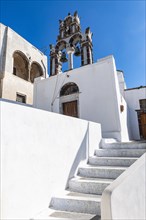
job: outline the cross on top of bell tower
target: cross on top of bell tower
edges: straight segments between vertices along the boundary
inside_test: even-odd
[[[74,69],[73,68],[73,54],[76,56],[81,56],[81,66],[82,66],[93,63],[92,46],[92,34],[89,27],[85,29],[85,33],[81,33],[80,20],[77,11],[72,15],[69,12],[67,18],[66,16],[64,20],[59,20],[59,35],[57,36],[56,45],[50,45],[50,76],[58,74],[62,72],[62,65],[63,63],[68,61],[68,70]],[[68,59],[67,57],[68,54]]]

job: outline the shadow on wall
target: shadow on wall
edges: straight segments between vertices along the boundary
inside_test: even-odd
[[[89,146],[88,140],[89,130],[89,122],[87,128],[87,129],[85,133],[84,137],[77,153],[72,166],[69,173],[66,186],[65,189],[67,189],[69,185],[67,184],[69,184],[69,180],[76,174],[77,168],[80,162],[84,161],[82,160],[86,160],[88,159],[89,151],[88,152]]]
[[[2,94],[3,80],[2,80],[4,76],[5,65],[6,59],[5,60],[6,51],[7,39],[8,27],[6,27],[4,31],[4,33],[2,41],[2,47],[0,51],[0,98],[2,98]]]
[[[129,139],[132,140],[133,140],[133,136],[130,126],[130,110],[128,106],[127,107],[127,126],[129,135]]]
[[[6,58],[5,60],[6,51],[7,39],[8,27],[6,27],[4,31],[3,39],[2,40],[2,45],[1,43],[2,47],[0,51],[0,74],[4,74],[5,64]]]
[[[96,216],[91,219],[92,220],[101,220],[101,217],[100,216]]]

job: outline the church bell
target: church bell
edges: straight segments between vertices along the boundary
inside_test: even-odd
[[[66,58],[66,54],[67,53],[63,52],[62,53],[60,60],[62,63],[67,62],[69,60]]]
[[[80,56],[81,55],[80,48],[78,46],[75,48],[75,52],[74,55],[76,56]]]

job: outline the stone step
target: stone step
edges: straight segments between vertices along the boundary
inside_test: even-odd
[[[96,149],[94,154],[99,157],[139,157],[143,155],[146,151],[146,149]]]
[[[126,166],[127,167],[132,165],[138,158],[137,156],[137,158],[123,157],[103,157],[91,156],[93,157],[89,157],[88,163],[91,165],[106,166],[124,166],[124,167]]]
[[[50,208],[57,210],[72,212],[83,213],[99,215],[100,217],[100,210],[101,196],[97,195],[87,194],[78,193],[70,192],[68,190],[68,193],[64,195],[61,195],[56,197],[52,197],[50,204]]]
[[[110,143],[104,144],[102,147],[102,149],[146,149],[146,141],[138,141],[140,142],[136,141],[131,141],[133,142],[124,142]]]
[[[58,219],[63,220],[68,220],[66,219],[75,220],[90,220],[95,218],[97,220],[101,220],[100,216],[96,216],[96,218],[94,214],[79,213],[73,212],[60,211],[48,208],[49,209],[44,210],[35,217],[29,220],[60,220]]]
[[[87,165],[89,166],[79,167],[78,170],[78,175],[82,177],[97,178],[105,178],[114,179],[116,178],[123,173],[126,169],[126,167],[122,167],[106,166],[93,166]]]
[[[90,194],[94,194],[101,195],[104,190],[107,186],[113,182],[113,180],[111,179],[107,179],[93,178],[89,178],[75,177],[77,178],[72,178],[69,182],[69,190],[71,191],[83,193]]]

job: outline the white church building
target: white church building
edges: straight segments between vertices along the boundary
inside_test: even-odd
[[[145,210],[146,198],[146,180],[145,176],[146,158],[146,86],[140,86],[136,88],[126,88],[123,71],[117,70],[114,56],[110,55],[93,62],[93,53],[92,34],[89,27],[82,33],[78,15],[76,11],[73,15],[69,14],[65,19],[59,21],[59,34],[55,45],[50,45],[50,76],[47,75],[47,57],[36,48],[8,27],[1,24],[0,53],[0,131],[1,135],[0,156],[1,195],[0,204],[1,211],[0,216],[2,220],[17,219],[33,220],[56,219],[72,219],[118,220],[146,220]],[[74,68],[74,56],[81,56],[81,64],[80,68]],[[64,62],[68,62],[68,70],[63,71]]]
[[[50,45],[51,50],[50,55],[50,77],[44,80],[38,79],[35,81],[34,92],[34,107],[53,112],[59,113],[96,122],[101,124],[103,138],[114,138],[119,141],[138,140],[142,137],[146,138],[145,124],[146,102],[146,87],[135,88],[128,90],[126,88],[126,84],[124,80],[123,72],[116,69],[115,59],[112,55],[100,59],[93,63],[92,44],[92,34],[89,27],[84,33],[81,32],[80,21],[76,11],[74,16],[68,15],[63,22],[60,19],[59,33],[56,45]],[[73,60],[74,56],[81,56],[81,67],[74,69],[73,66]],[[67,62],[67,53],[68,55],[68,70],[62,73],[62,67],[64,62]]]

